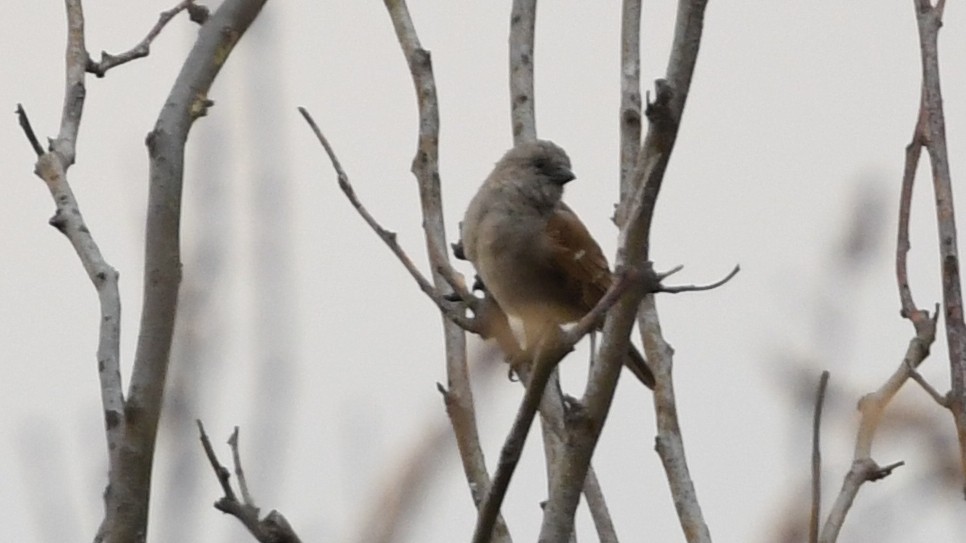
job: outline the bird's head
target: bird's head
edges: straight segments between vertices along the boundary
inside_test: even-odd
[[[505,154],[498,163],[494,173],[500,173],[496,177],[503,182],[511,185],[540,207],[553,208],[562,198],[564,185],[575,178],[569,158],[565,151],[554,143],[544,140],[536,140],[517,145]]]

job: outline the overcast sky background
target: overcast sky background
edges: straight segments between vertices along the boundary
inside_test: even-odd
[[[238,425],[253,492],[261,508],[282,510],[305,541],[354,541],[413,447],[446,421],[436,382],[445,382],[438,312],[340,194],[331,167],[295,107],[307,106],[333,144],[362,201],[426,270],[417,192],[409,166],[416,147],[416,103],[408,71],[382,2],[271,1],[227,62],[209,96],[216,104],[190,133],[183,219],[184,318],[168,391],[174,407],[163,416],[150,531],[151,541],[245,541],[242,525],[210,507],[221,493],[196,441],[193,419],[201,418],[218,444]],[[902,156],[916,120],[920,80],[918,42],[912,1],[712,2],[684,121],[660,197],[651,239],[657,269],[686,266],[670,283],[711,283],[740,262],[743,271],[728,285],[712,292],[661,296],[659,303],[665,335],[675,349],[675,380],[688,460],[715,541],[776,541],[775,528],[792,513],[804,517],[809,455],[809,407],[801,402],[824,368],[833,372],[824,438],[826,504],[830,504],[851,459],[858,396],[880,385],[900,362],[913,328],[899,317],[892,261]],[[102,514],[106,458],[96,368],[97,298],[67,240],[46,223],[54,208],[47,189],[32,173],[35,157],[11,113],[0,132],[5,195],[0,201],[3,271],[0,275],[0,436],[0,503],[6,540],[50,542],[92,539]],[[87,81],[87,100],[71,183],[104,257],[121,272],[123,370],[128,378],[139,322],[148,161],[144,143],[197,30],[181,14],[154,43],[150,56]],[[566,196],[612,259],[617,242],[611,217],[618,179],[619,2],[542,1],[537,17],[536,94],[538,134],[568,149],[577,175]],[[412,1],[410,7],[422,44],[432,52],[441,113],[440,166],[449,239],[476,187],[511,143],[506,51],[510,2]],[[928,432],[901,432],[876,444],[874,457],[883,464],[907,460],[892,476],[862,490],[841,541],[963,541],[966,536],[958,473],[944,473],[949,486],[935,485],[936,459],[956,455],[951,420],[908,385],[893,406]],[[635,380],[624,378],[594,463],[623,541],[683,541],[656,453],[652,401]],[[65,17],[61,2],[19,2],[0,21],[0,54],[7,71],[0,90],[3,108],[23,103],[40,138],[56,135],[62,106]],[[475,515],[451,439],[440,448],[432,485],[404,494],[425,501],[399,534],[399,541],[444,542],[468,540]],[[966,10],[951,1],[940,38],[949,153],[955,181],[966,141]],[[137,43],[171,2],[106,0],[86,3],[88,51],[120,52]],[[917,186],[910,265],[915,299],[924,308],[941,299],[930,183],[921,175]],[[535,539],[545,487],[539,441],[531,439],[503,510],[517,542]],[[476,394],[485,451],[492,466],[522,393],[498,368]],[[642,78],[646,90],[665,70],[676,4],[662,0],[644,5]],[[944,340],[938,340],[922,371],[942,392],[949,386]],[[564,388],[579,394],[588,356],[579,351],[563,363]],[[866,232],[861,258],[844,250],[857,224]],[[593,541],[590,519],[578,516],[581,541]],[[474,359],[490,352],[473,339]]]

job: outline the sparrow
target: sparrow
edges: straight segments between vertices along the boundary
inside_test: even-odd
[[[505,153],[482,184],[467,208],[461,227],[462,246],[465,256],[474,266],[487,292],[506,313],[522,320],[527,346],[539,340],[548,325],[557,326],[578,321],[596,305],[611,286],[613,280],[606,257],[581,220],[562,200],[565,185],[576,178],[566,151],[549,141],[537,140],[519,144]],[[639,351],[631,344],[624,363],[646,387],[654,389],[654,377]]]

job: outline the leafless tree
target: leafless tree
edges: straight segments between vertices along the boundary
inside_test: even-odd
[[[305,108],[298,108],[329,158],[344,196],[401,263],[441,314],[447,383],[439,388],[450,423],[449,430],[430,428],[424,442],[431,447],[452,431],[472,501],[479,511],[472,542],[513,541],[500,509],[534,419],[540,415],[549,487],[538,542],[575,541],[574,518],[583,495],[601,542],[617,542],[617,535],[591,461],[607,418],[635,322],[656,382],[653,397],[657,430],[656,443],[684,538],[691,543],[712,541],[688,468],[673,386],[673,350],[663,337],[656,301],[659,295],[715,289],[730,280],[739,270],[708,286],[669,286],[663,282],[681,267],[658,273],[650,259],[651,225],[664,178],[674,148],[698,58],[707,0],[680,0],[666,71],[642,100],[640,73],[641,1],[622,2],[620,145],[620,196],[615,221],[620,229],[614,286],[592,311],[572,328],[528,351],[520,348],[501,309],[485,293],[480,297],[452,264],[441,205],[438,97],[430,52],[423,48],[405,0],[384,0],[410,73],[419,109],[417,152],[411,164],[419,192],[430,274],[424,274],[396,238],[363,204],[325,135]],[[146,540],[152,466],[175,325],[181,279],[180,221],[185,145],[191,126],[212,105],[207,92],[230,53],[264,5],[265,0],[227,0],[212,14],[192,0],[183,0],[162,15],[143,40],[128,51],[94,60],[86,50],[82,1],[65,0],[68,22],[65,95],[59,133],[45,149],[39,142],[23,108],[18,106],[19,123],[38,157],[35,172],[49,188],[57,210],[49,222],[70,241],[99,296],[101,312],[97,362],[104,416],[109,475],[104,514],[95,542],[131,542]],[[904,318],[913,323],[914,335],[900,363],[886,382],[858,402],[861,416],[852,465],[830,510],[822,522],[820,426],[829,375],[824,373],[815,397],[810,541],[835,542],[861,485],[889,476],[902,462],[881,466],[872,459],[872,445],[892,397],[912,378],[942,407],[949,410],[960,447],[960,472],[966,471],[966,342],[951,184],[940,87],[937,38],[946,2],[914,0],[923,70],[921,103],[902,181],[896,252],[896,274]],[[126,394],[121,378],[118,273],[104,259],[66,179],[74,158],[86,93],[86,73],[104,77],[114,68],[147,55],[152,42],[170,21],[184,11],[200,26],[198,37],[147,140],[150,165],[143,308],[137,350]],[[920,309],[914,302],[906,268],[913,183],[923,147],[931,161],[940,242],[944,321],[953,390],[941,395],[918,372],[936,337],[940,312]],[[471,381],[476,378],[468,362],[467,332],[497,341],[526,389],[493,473],[488,472],[478,430]],[[510,16],[509,57],[511,132],[516,143],[537,139],[534,44],[537,22],[536,0],[514,0]],[[242,464],[237,427],[230,438],[233,471],[223,465],[199,420],[202,447],[224,493],[214,507],[239,519],[259,542],[296,542],[300,539],[283,515],[274,510],[263,517],[250,492]],[[580,397],[565,399],[556,374],[556,365],[604,318],[599,352]],[[412,511],[387,492],[384,518],[364,531],[366,541],[392,541],[395,524]],[[420,448],[398,477],[405,487],[426,479],[426,454]],[[266,315],[266,327],[279,319]]]

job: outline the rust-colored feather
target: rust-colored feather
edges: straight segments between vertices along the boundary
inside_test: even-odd
[[[573,299],[581,300],[580,312],[587,312],[597,304],[611,285],[612,280],[607,260],[602,251],[587,229],[573,211],[562,202],[547,221],[547,233],[550,240],[555,267],[561,270],[568,287],[574,294]]]

